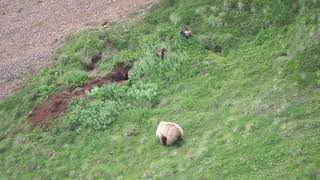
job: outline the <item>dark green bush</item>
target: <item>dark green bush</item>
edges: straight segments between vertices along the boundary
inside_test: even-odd
[[[122,86],[118,84],[109,84],[111,85],[106,85],[102,87],[97,87],[93,88],[89,94],[90,97],[99,100],[103,101],[108,100],[112,100],[117,101],[121,100],[126,96],[127,86]]]
[[[81,70],[74,69],[69,71],[68,71],[61,76],[57,79],[58,84],[63,84],[61,85],[76,87],[81,85],[87,81],[88,79],[88,75],[85,71]]]
[[[144,107],[150,107],[154,105],[158,102],[159,98],[158,88],[157,84],[153,83],[149,83],[139,82],[133,85],[132,85],[128,91],[128,97],[132,103],[143,106]]]
[[[119,115],[123,108],[123,104],[119,102],[115,101],[107,100],[109,101],[98,101],[100,100],[89,103],[85,103],[87,104],[80,103],[75,105],[69,117],[71,120],[71,124],[80,127],[92,128],[96,130],[100,130],[105,129],[109,126],[116,120],[117,120],[117,116]]]

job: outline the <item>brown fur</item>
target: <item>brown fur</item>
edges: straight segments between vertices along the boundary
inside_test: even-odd
[[[183,131],[181,127],[177,124],[172,122],[160,122],[156,132],[156,136],[159,138],[161,144],[165,146],[169,146],[173,145],[176,141],[182,139],[183,137]]]
[[[188,38],[192,37],[192,32],[185,26],[184,25],[181,29],[180,34],[181,34],[185,37]]]
[[[165,59],[164,58],[166,50],[165,48],[158,48],[157,51],[157,57],[158,55],[161,59]]]

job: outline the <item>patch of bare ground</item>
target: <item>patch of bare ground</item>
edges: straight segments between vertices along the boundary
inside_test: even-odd
[[[82,87],[74,89],[75,88],[70,88],[62,92],[58,92],[53,94],[49,96],[43,104],[33,109],[33,111],[29,114],[28,118],[30,123],[34,126],[40,126],[46,128],[48,128],[50,124],[50,120],[60,117],[67,109],[70,102],[73,98],[79,97],[83,95],[87,92],[91,90],[93,87],[98,86],[98,87],[111,82],[121,83],[128,80],[128,72],[130,67],[122,63],[117,65],[117,67],[109,74],[101,78],[96,78],[90,81]]]
[[[72,32],[89,28],[106,25],[110,22],[132,18],[132,14],[138,15],[142,13],[152,5],[156,0],[61,0],[1,0],[0,3],[0,90],[0,100],[7,96],[12,94],[21,86],[22,78],[27,74],[32,74],[36,72],[40,69],[50,64],[50,59],[54,51],[59,45],[61,39]]]

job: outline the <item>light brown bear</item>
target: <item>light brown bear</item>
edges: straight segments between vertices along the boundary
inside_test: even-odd
[[[169,146],[174,144],[177,140],[179,140],[183,138],[183,131],[181,127],[177,124],[172,122],[160,122],[156,131],[156,135],[159,139],[161,144],[165,146]]]
[[[165,48],[158,48],[157,51],[157,57],[158,55],[161,59],[165,59],[164,58],[166,50]]]
[[[181,34],[188,39],[188,38],[192,37],[192,32],[187,28],[189,27],[183,26],[180,31],[180,35]]]

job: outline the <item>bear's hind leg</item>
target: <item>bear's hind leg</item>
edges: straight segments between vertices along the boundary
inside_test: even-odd
[[[161,136],[160,141],[162,145],[166,146],[167,144],[167,138],[165,136]]]

